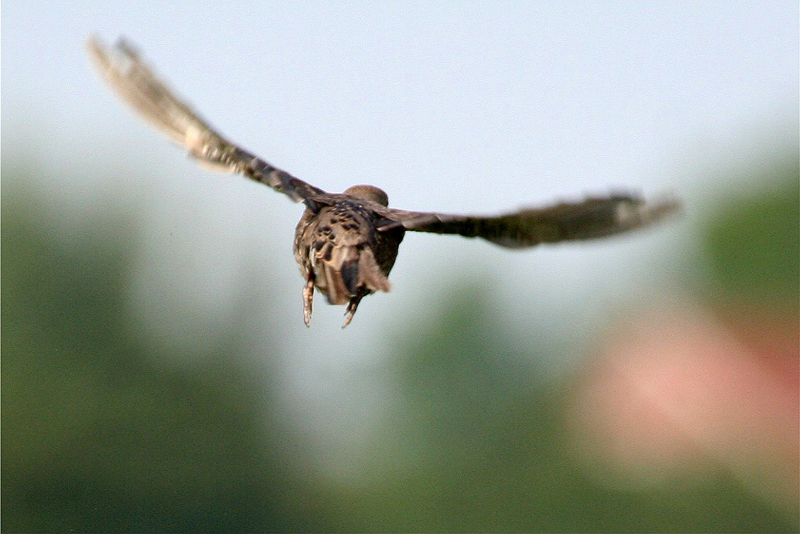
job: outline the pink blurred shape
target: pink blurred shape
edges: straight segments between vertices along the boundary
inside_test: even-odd
[[[721,468],[733,475],[743,486],[778,509],[796,518],[800,488],[800,422],[798,364],[800,358],[798,316],[744,305],[728,306],[721,312],[714,313],[697,304],[684,301],[648,310],[611,332],[579,380],[569,417],[579,454],[607,483],[637,486],[655,484],[667,480],[691,480],[700,483]]]

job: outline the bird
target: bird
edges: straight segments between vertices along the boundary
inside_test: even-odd
[[[575,202],[561,202],[539,208],[526,208],[500,215],[485,216],[413,211],[390,208],[387,193],[374,185],[355,185],[340,193],[330,193],[297,178],[227,140],[180,98],[145,62],[136,48],[122,37],[109,47],[98,36],[90,36],[86,44],[88,54],[103,79],[127,104],[174,142],[183,147],[202,165],[213,170],[238,174],[265,185],[306,206],[295,231],[294,255],[305,283],[302,292],[304,324],[310,326],[315,288],[331,305],[346,305],[343,328],[350,324],[362,298],[378,291],[388,292],[391,286],[388,277],[396,259],[400,245],[407,231],[479,237],[506,248],[525,248],[544,243],[596,239],[647,226],[679,211],[681,202],[671,195],[648,203],[638,195],[623,192],[599,196],[591,196]]]

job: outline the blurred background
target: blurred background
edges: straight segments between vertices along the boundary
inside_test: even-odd
[[[359,531],[788,532],[798,530],[798,290],[799,282],[798,11],[797,2],[311,3],[98,2],[36,3],[13,0],[2,4],[2,527],[5,532],[169,531],[174,532]],[[677,194],[686,202],[682,219],[615,239],[515,251],[456,237],[408,234],[391,277],[394,291],[366,298],[349,328],[340,330],[343,308],[318,304],[310,330],[302,324],[301,288],[290,245],[302,208],[257,183],[204,171],[128,112],[101,84],[84,55],[83,44],[91,32],[111,41],[123,34],[140,47],[149,62],[221,132],[272,163],[331,192],[367,182],[384,187],[395,207],[452,212],[490,213],[626,188],[650,196]]]

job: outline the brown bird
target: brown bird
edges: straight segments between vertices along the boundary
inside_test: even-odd
[[[347,304],[343,328],[350,323],[362,298],[377,291],[390,291],[388,278],[406,230],[479,237],[505,247],[518,248],[553,242],[590,239],[612,235],[648,225],[679,209],[679,202],[671,197],[649,205],[636,195],[620,194],[591,198],[575,203],[562,203],[539,209],[526,209],[499,216],[476,216],[407,211],[389,208],[387,193],[372,185],[356,185],[339,194],[328,193],[277,168],[225,139],[162,83],[127,42],[119,40],[111,49],[93,36],[87,43],[89,54],[103,77],[126,102],[204,165],[223,172],[237,173],[266,185],[305,205],[305,211],[295,230],[294,254],[305,282],[303,293],[304,322],[310,324],[314,287],[326,296],[329,304]]]

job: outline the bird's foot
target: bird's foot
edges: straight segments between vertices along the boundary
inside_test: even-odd
[[[307,327],[310,327],[310,323],[312,312],[314,285],[313,278],[309,277],[303,289],[303,314],[304,322]]]
[[[357,309],[360,301],[363,297],[363,295],[359,295],[350,299],[345,312],[345,320],[342,326],[343,329],[350,324]]]

